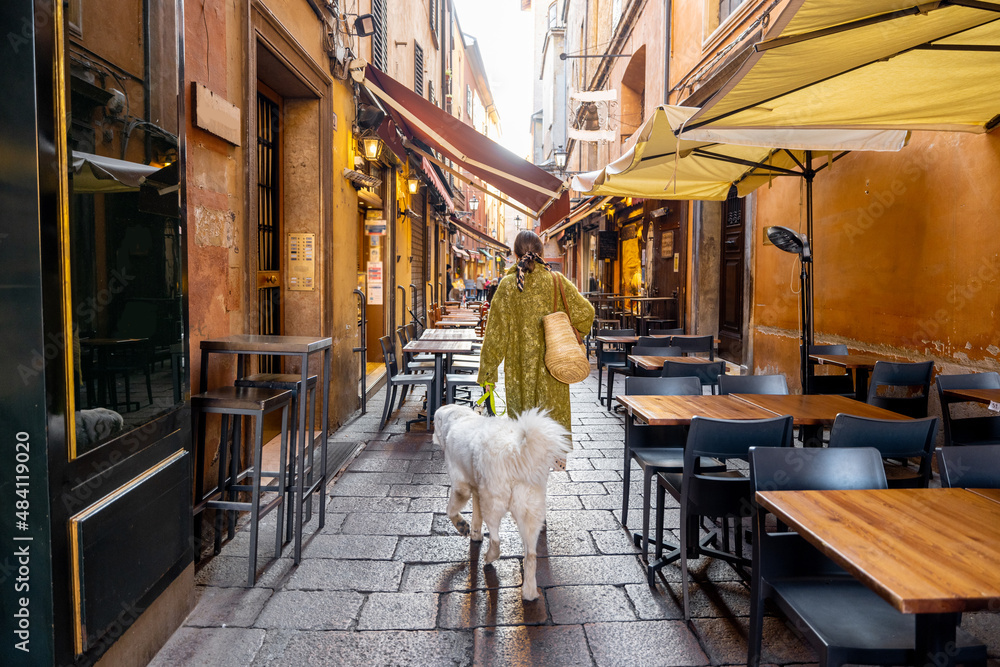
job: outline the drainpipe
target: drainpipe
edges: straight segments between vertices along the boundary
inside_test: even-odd
[[[663,92],[663,104],[669,104],[669,98],[670,86],[669,82],[670,76],[670,61],[671,41],[672,23],[671,18],[672,8],[672,4],[671,0],[664,0],[664,54],[663,69],[664,73]]]

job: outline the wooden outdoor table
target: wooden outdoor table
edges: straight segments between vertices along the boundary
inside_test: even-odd
[[[876,490],[818,491],[769,491],[756,493],[756,501],[902,613],[916,614],[916,664],[924,665],[932,655],[935,665],[954,664],[946,647],[954,641],[958,613],[992,608],[1000,594],[1000,578],[996,574],[996,563],[1000,561],[1000,504],[964,489],[882,489]]]
[[[989,499],[1000,504],[1000,489],[980,489],[976,488],[974,489],[965,489],[973,493]]]
[[[630,355],[629,354],[628,359],[644,370],[662,370],[665,362],[670,361],[680,363],[694,364],[707,363],[713,363],[702,357],[684,356]]]
[[[868,375],[878,361],[891,361],[877,356],[852,354],[841,355],[813,354],[808,357],[820,364],[834,365],[845,368],[853,372],[856,399],[863,402],[867,402],[868,386]]]
[[[475,328],[478,324],[478,320],[454,319],[441,319],[435,325],[436,328]]]
[[[994,388],[982,388],[978,389],[971,388],[967,389],[948,389],[944,391],[945,395],[959,400],[976,402],[985,404],[1000,403],[1000,389]]]
[[[689,425],[692,417],[697,416],[721,419],[761,419],[774,417],[773,413],[730,396],[710,395],[661,396],[617,395],[615,399],[626,408],[628,415],[637,417],[651,426],[670,425]]]
[[[417,340],[412,340],[402,349],[406,352],[413,353],[424,353],[433,354],[435,358],[435,370],[434,387],[428,399],[427,409],[431,411],[431,419],[441,403],[444,389],[444,377],[447,365],[444,361],[444,356],[456,353],[464,353],[471,352],[473,344],[469,341],[443,340],[431,340],[422,338]]]
[[[774,395],[752,394],[731,394],[736,398],[779,415],[792,415],[796,425],[810,425],[831,426],[836,418],[837,414],[843,413],[866,418],[905,420],[910,417],[839,395]]]
[[[426,329],[419,338],[419,340],[444,340],[459,341],[482,342],[482,336],[478,335],[472,330],[454,328],[456,329]]]
[[[843,413],[867,418],[904,420],[910,418],[854,399],[836,395],[781,395],[733,394],[734,397],[779,415],[791,415],[795,425],[802,427],[803,447],[819,447],[823,445],[822,436],[823,429],[832,425],[838,414]]]

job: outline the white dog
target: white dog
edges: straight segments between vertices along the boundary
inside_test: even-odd
[[[435,412],[434,442],[443,446],[452,486],[447,514],[461,535],[471,535],[473,541],[482,541],[482,521],[486,522],[491,538],[485,558],[487,565],[500,556],[500,522],[509,510],[517,524],[524,547],[522,598],[534,601],[539,595],[536,583],[536,555],[537,541],[545,519],[547,477],[556,459],[565,458],[572,447],[569,432],[540,409],[530,409],[515,419],[481,416],[466,406],[446,405]],[[472,527],[465,521],[460,514],[471,496],[473,505]]]

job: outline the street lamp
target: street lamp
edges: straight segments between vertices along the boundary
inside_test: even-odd
[[[802,328],[801,337],[802,341],[800,359],[801,382],[804,394],[808,394],[810,389],[808,374],[808,358],[813,339],[813,312],[811,278],[812,255],[808,240],[787,227],[771,226],[765,229],[766,236],[772,244],[780,250],[801,256],[800,284]]]
[[[520,232],[520,224],[522,219],[521,216],[517,215],[514,220],[516,229]]]
[[[377,159],[380,148],[380,141],[378,137],[364,137],[361,139],[365,156],[369,161],[373,161]]]
[[[471,194],[469,200],[469,210],[472,212],[476,212],[478,208],[479,204],[479,200],[475,194]]]
[[[407,179],[408,188],[409,194],[416,194],[418,191],[420,185],[420,181],[418,177],[411,177]]]
[[[568,154],[561,145],[559,148],[554,151],[555,166],[560,172],[565,171],[567,163],[568,158]]]

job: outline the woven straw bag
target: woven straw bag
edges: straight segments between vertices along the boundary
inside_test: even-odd
[[[554,284],[554,312],[542,318],[546,347],[544,361],[551,375],[561,382],[568,384],[580,382],[587,378],[590,372],[590,364],[579,332],[573,327],[568,314],[568,308],[560,274],[552,272]],[[559,310],[560,295],[564,310]]]

